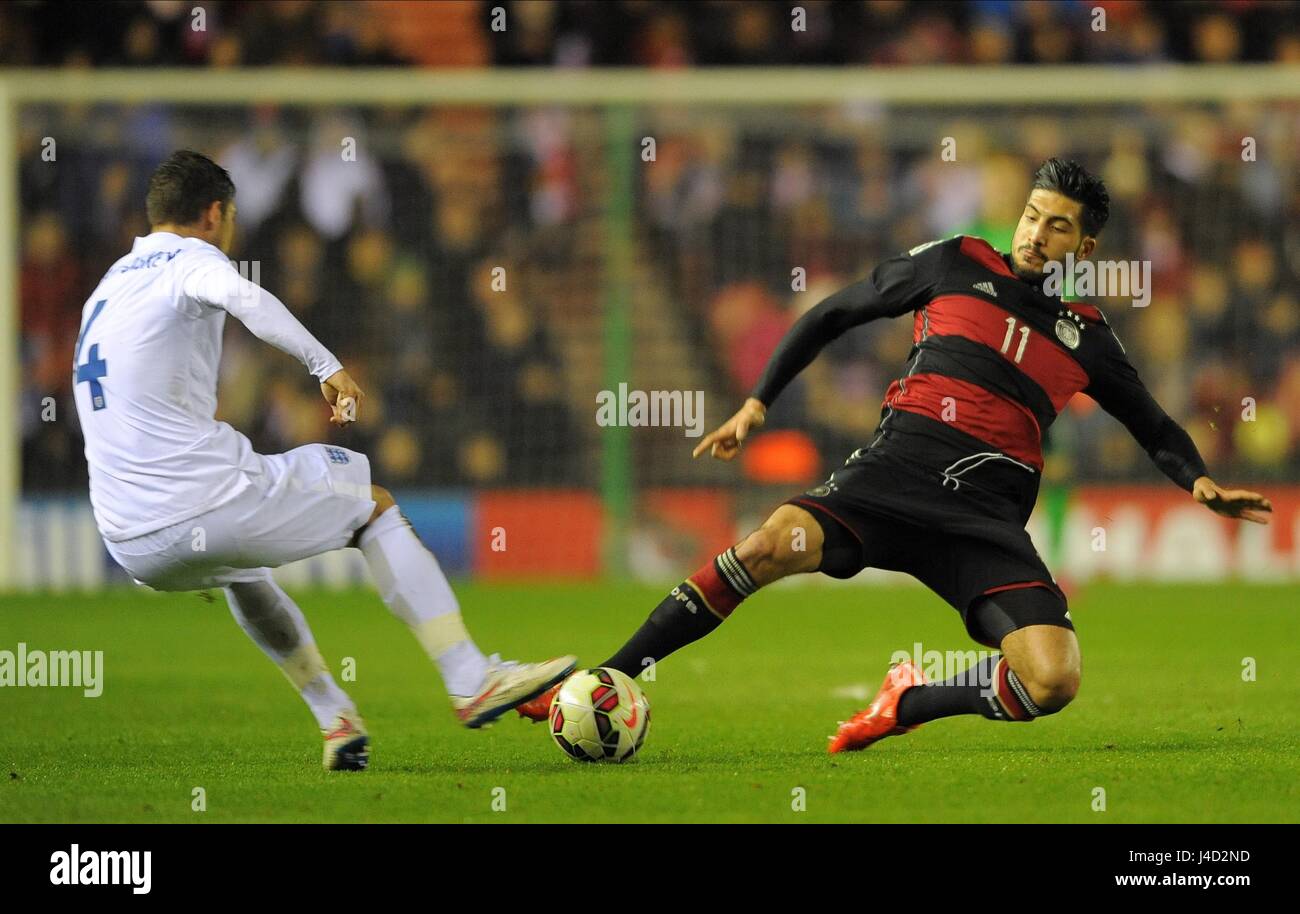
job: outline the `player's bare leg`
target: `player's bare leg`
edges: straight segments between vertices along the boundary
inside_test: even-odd
[[[273,579],[268,570],[263,580],[231,583],[223,589],[234,618],[251,639],[277,664],[302,696],[316,719],[324,740],[323,766],[329,770],[361,770],[367,766],[369,743],[364,724],[350,698],[335,682],[327,667],[301,610]]]
[[[821,526],[808,511],[795,505],[785,504],[776,509],[760,528],[751,533],[734,548],[737,558],[760,588],[792,574],[814,572],[819,568],[822,558],[823,531]]]
[[[788,504],[780,506],[757,530],[694,573],[668,595],[634,637],[602,666],[609,666],[635,677],[646,667],[716,629],[742,601],[762,587],[790,575],[816,571],[821,562],[823,534],[820,524],[804,509]]]
[[[1005,660],[1027,692],[1036,709],[1043,713],[1053,713],[1064,708],[1077,694],[1081,677],[1081,659],[1077,636],[1073,630],[1051,625],[1030,625],[1010,633],[1002,640],[1001,647]]]
[[[485,656],[473,642],[463,622],[457,600],[434,555],[422,543],[388,491],[378,486],[371,486],[376,508],[355,539],[371,570],[383,601],[410,629],[440,671],[458,718],[472,729],[482,726],[514,707],[540,694],[568,675],[576,664],[576,657],[567,656],[533,664],[501,660],[497,655]]]
[[[635,679],[644,668],[716,629],[744,599],[764,586],[791,575],[816,571],[822,562],[823,529],[807,510],[787,503],[777,508],[762,526],[676,586],[654,610],[647,621],[616,654],[600,666],[615,668]],[[546,720],[553,689],[518,707],[520,715],[535,721]]]

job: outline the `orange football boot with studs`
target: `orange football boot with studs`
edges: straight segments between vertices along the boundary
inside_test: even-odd
[[[920,725],[902,726],[897,723],[897,709],[900,698],[907,689],[927,683],[923,673],[910,659],[891,666],[880,689],[870,705],[850,719],[841,723],[835,736],[830,737],[829,754],[861,750],[888,736],[907,734]]]

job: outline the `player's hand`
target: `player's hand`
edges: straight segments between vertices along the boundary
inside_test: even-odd
[[[708,450],[711,456],[726,461],[733,459],[739,451],[743,442],[751,431],[761,427],[765,421],[766,408],[762,402],[754,398],[749,398],[738,412],[717,429],[705,436],[692,452],[692,457],[696,458]]]
[[[1261,524],[1269,524],[1272,506],[1268,499],[1257,493],[1242,489],[1231,490],[1220,487],[1209,478],[1202,476],[1195,481],[1193,492],[1195,500],[1221,515],[1233,518],[1238,518]]]
[[[339,370],[320,384],[322,394],[332,410],[331,424],[343,426],[356,421],[361,401],[365,394],[345,370]]]

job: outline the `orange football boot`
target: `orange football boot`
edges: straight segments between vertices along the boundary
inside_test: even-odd
[[[564,683],[561,681],[534,698],[517,705],[515,709],[521,717],[528,719],[534,722],[544,722],[548,720],[550,706],[556,694]]]
[[[902,694],[911,687],[925,684],[926,680],[920,668],[908,660],[892,665],[872,703],[868,707],[840,725],[836,735],[832,737],[828,749],[831,754],[865,749],[877,741],[888,736],[906,734],[916,729],[919,725],[903,726],[897,724],[897,707]]]

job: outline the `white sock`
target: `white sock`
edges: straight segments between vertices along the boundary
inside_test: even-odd
[[[355,711],[355,707],[348,695],[335,683],[324,662],[301,610],[268,574],[263,581],[232,584],[223,589],[233,616],[250,638],[277,664],[300,693],[322,729],[327,728],[342,710]]]
[[[448,693],[454,696],[469,696],[476,693],[486,678],[488,661],[470,638],[460,614],[457,600],[435,557],[422,543],[396,505],[366,526],[358,541],[377,584],[381,597],[390,610],[408,625],[441,672]]]

